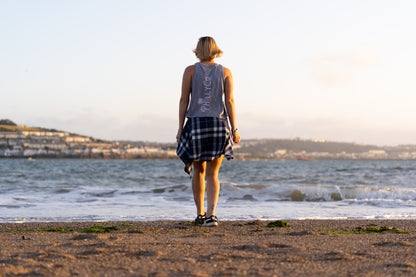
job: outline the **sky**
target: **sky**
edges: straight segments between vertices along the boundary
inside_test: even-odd
[[[232,70],[238,127],[242,139],[271,138],[301,138],[383,145],[416,144],[416,83],[415,78],[416,50],[416,0],[341,0],[203,1],[63,0],[0,0],[0,119],[10,119],[19,124],[57,129],[108,140],[135,140],[165,142],[174,142],[178,126],[178,109],[182,77],[185,67],[198,61],[192,51],[201,36],[213,36],[225,54],[215,61]]]

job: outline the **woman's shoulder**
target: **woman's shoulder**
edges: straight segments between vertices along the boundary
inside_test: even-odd
[[[221,65],[225,73],[226,72],[230,72],[232,71],[228,68],[222,65]]]
[[[184,69],[187,70],[194,70],[196,65],[197,64],[193,64],[188,66]]]
[[[190,65],[186,67],[185,70],[185,74],[193,74],[195,70],[195,65]]]
[[[224,66],[222,66],[224,72],[224,76],[227,77],[232,76],[231,71],[230,69]]]

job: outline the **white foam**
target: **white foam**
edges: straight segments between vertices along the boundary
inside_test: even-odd
[[[25,172],[25,176],[37,175],[37,179],[23,179],[0,176],[0,222],[137,220],[188,220],[195,217],[195,209],[189,177],[176,177],[182,173],[182,166],[178,166],[178,173],[165,168],[172,165],[172,161],[157,161],[157,167],[150,161],[109,161],[91,162],[94,166],[83,168],[87,161],[57,161],[55,165],[50,163],[39,169],[31,167]],[[229,168],[220,174],[221,186],[220,198],[217,213],[222,220],[279,219],[308,219],[387,218],[391,219],[416,218],[416,194],[413,171],[403,169],[398,173],[392,170],[388,175],[384,175],[383,170],[367,167],[361,170],[358,163],[335,163],[335,169],[322,168],[327,163],[293,163],[239,162],[245,167],[241,169],[235,166]],[[63,175],[62,180],[56,176],[48,175],[52,167],[59,167],[62,162],[66,170],[72,172],[73,167],[80,167],[73,173]],[[396,163],[374,163],[382,167],[396,167]],[[353,169],[337,170],[353,165]],[[408,163],[402,163],[401,167],[406,168]],[[261,165],[253,170],[252,165]],[[295,169],[288,165],[298,165]]]

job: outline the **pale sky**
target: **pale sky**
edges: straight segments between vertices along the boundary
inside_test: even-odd
[[[0,119],[7,118],[21,124],[53,128],[109,140],[119,139],[174,142],[177,130],[178,106],[182,74],[186,66],[198,62],[193,51],[199,37],[209,35],[215,38],[224,55],[215,61],[231,69],[233,74],[238,126],[242,139],[263,138],[303,138],[385,145],[416,144],[416,84],[415,80],[416,50],[416,0],[351,0],[197,1],[57,0],[0,0]]]

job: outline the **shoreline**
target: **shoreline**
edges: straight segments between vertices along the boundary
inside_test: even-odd
[[[27,159],[40,160],[176,160],[180,160],[177,155],[157,154],[102,154],[98,153],[98,154],[65,155],[42,155],[38,156],[34,155],[24,156],[0,156],[0,160],[23,160]],[[303,159],[302,157],[286,158],[251,157],[238,156],[240,155],[236,153],[234,154],[235,160],[242,161],[299,161],[303,162],[326,161],[367,161],[372,162],[376,161],[397,162],[405,162],[409,161],[412,162],[416,161],[416,158],[410,158],[406,159],[400,158],[311,158]]]
[[[307,220],[287,220],[291,227],[266,227],[272,221],[221,221],[219,227],[213,228],[195,226],[189,221],[131,221],[0,223],[0,276],[31,275],[60,276],[193,276],[307,276],[416,276],[416,220],[408,219],[309,219]]]

